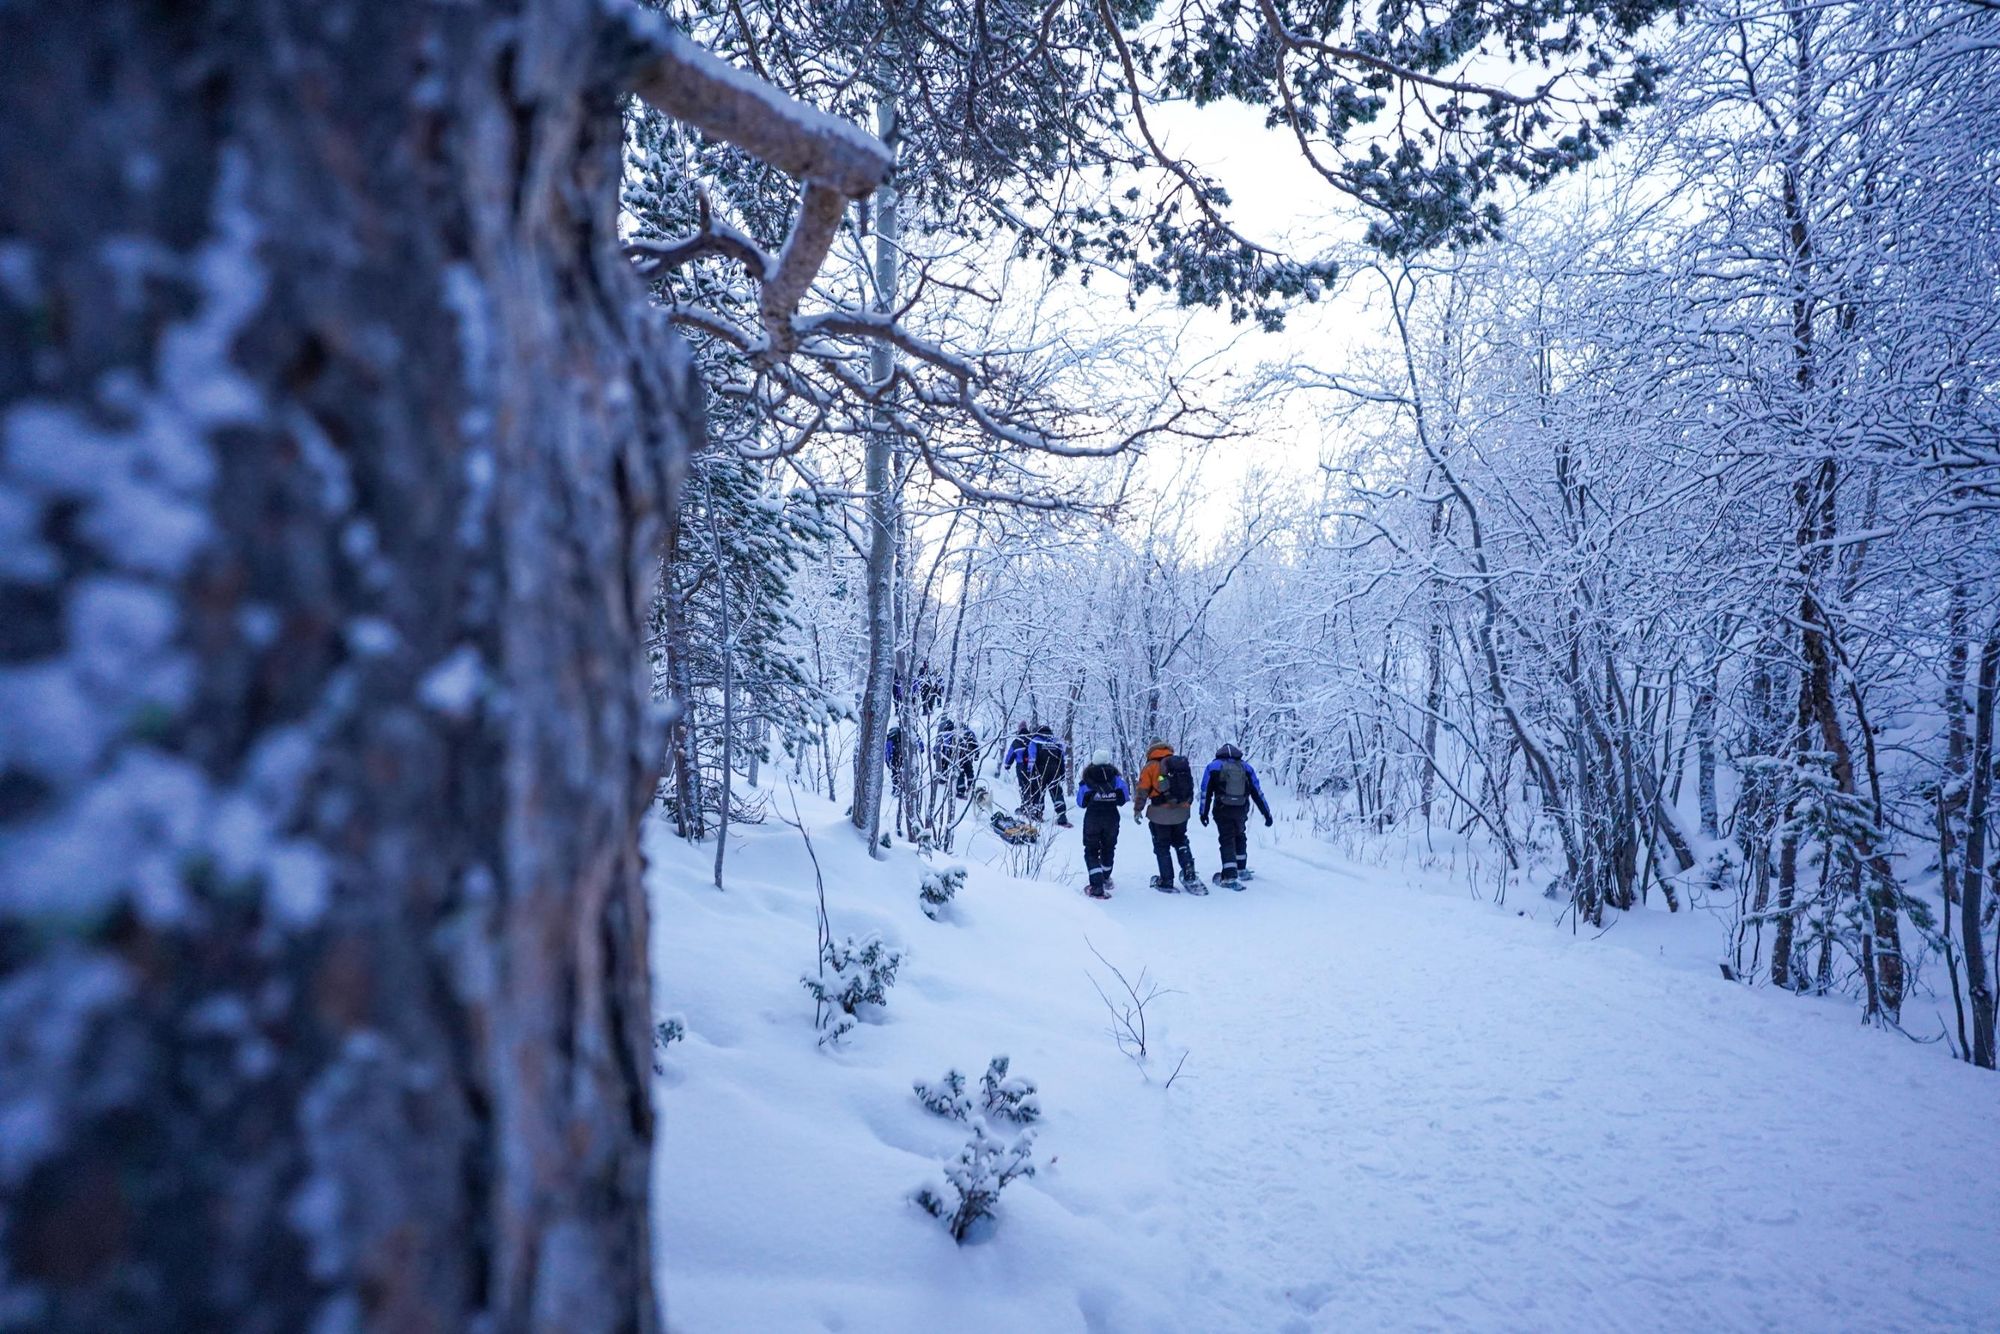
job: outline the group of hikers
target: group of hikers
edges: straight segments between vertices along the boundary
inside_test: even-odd
[[[1079,776],[1074,799],[1083,817],[1083,842],[1090,897],[1109,898],[1122,807],[1131,804],[1134,822],[1149,826],[1157,870],[1150,886],[1165,892],[1206,893],[1188,838],[1188,824],[1197,814],[1203,826],[1215,824],[1221,865],[1213,881],[1238,889],[1252,876],[1247,864],[1247,826],[1253,806],[1268,828],[1274,820],[1255,770],[1233,743],[1220,746],[1196,783],[1190,760],[1162,739],[1149,747],[1134,789],[1119,770],[1109,749],[1097,749]],[[995,777],[1012,770],[1019,788],[1016,825],[997,812],[993,823],[1004,835],[1019,829],[1031,841],[1052,802],[1058,828],[1072,828],[1065,791],[1069,768],[1066,744],[1046,725],[1021,722],[1001,754]],[[962,799],[976,795],[980,740],[976,730],[947,716],[938,721],[929,755],[935,772]],[[897,702],[915,702],[927,716],[940,704],[944,690],[925,662],[910,681],[895,680]],[[889,728],[883,757],[897,792],[903,790],[902,728]]]
[[[1150,886],[1165,892],[1206,893],[1188,838],[1188,824],[1197,813],[1203,826],[1216,826],[1221,864],[1214,882],[1239,889],[1251,877],[1247,862],[1247,824],[1253,806],[1269,827],[1273,818],[1255,770],[1233,743],[1220,746],[1196,783],[1189,759],[1164,740],[1150,746],[1135,786],[1129,785],[1108,750],[1097,749],[1079,776],[1074,802],[1083,815],[1083,844],[1090,897],[1109,898],[1122,807],[1131,803],[1134,821],[1149,826],[1157,870]],[[1019,816],[1039,824],[1052,798],[1058,827],[1070,827],[1063,786],[1068,767],[1065,746],[1049,728],[1022,723],[1001,758],[1001,771],[1014,770],[1020,790]]]
[[[1220,746],[1196,785],[1189,759],[1163,739],[1149,747],[1134,789],[1129,788],[1108,750],[1098,749],[1080,775],[1076,802],[1084,813],[1083,842],[1090,897],[1108,898],[1120,824],[1119,808],[1131,801],[1134,821],[1148,825],[1158,869],[1150,884],[1162,892],[1176,892],[1175,869],[1178,862],[1179,890],[1206,894],[1188,839],[1188,825],[1199,801],[1199,821],[1206,827],[1213,821],[1218,835],[1220,866],[1214,882],[1240,890],[1251,875],[1247,862],[1247,824],[1253,804],[1268,828],[1274,821],[1254,768],[1233,743]]]
[[[931,757],[935,773],[950,780],[956,795],[962,799],[972,795],[976,787],[976,773],[980,742],[977,732],[969,725],[956,724],[950,717],[944,717],[939,723],[932,745]],[[900,725],[892,725],[887,734],[884,751],[884,762],[889,772],[892,788],[899,796],[902,792],[903,768],[901,764],[902,730]]]

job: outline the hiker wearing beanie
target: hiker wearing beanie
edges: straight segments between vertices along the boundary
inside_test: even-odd
[[[1110,898],[1111,876],[1119,827],[1118,809],[1126,803],[1131,794],[1108,749],[1099,749],[1091,756],[1091,762],[1082,772],[1075,800],[1083,815],[1083,849],[1089,881],[1086,893],[1093,898]]]

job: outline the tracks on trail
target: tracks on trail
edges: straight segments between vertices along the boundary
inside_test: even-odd
[[[1177,996],[1161,1002],[1173,1046],[1192,1050],[1168,1130],[1182,1201],[1179,1246],[1190,1329],[1662,1329],[1816,1323],[1832,1327],[1978,1329],[2000,1302],[1989,1259],[2000,1247],[2000,1182],[1968,1165],[2000,1161],[1999,1085],[1940,1056],[1855,1027],[1851,1013],[1675,971],[1629,951],[1600,949],[1482,904],[1414,891],[1310,849],[1306,857],[1260,848],[1250,889],[1200,900],[1152,894],[1125,917],[1129,945]]]

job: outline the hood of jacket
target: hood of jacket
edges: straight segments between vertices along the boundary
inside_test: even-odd
[[[1149,762],[1161,760],[1175,753],[1173,746],[1169,743],[1162,741],[1153,744],[1146,753],[1146,757]]]

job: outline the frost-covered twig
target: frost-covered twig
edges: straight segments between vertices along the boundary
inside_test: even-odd
[[[1086,936],[1086,944],[1094,956],[1110,970],[1125,993],[1125,1000],[1114,1000],[1090,973],[1086,974],[1112,1017],[1109,1032],[1121,1052],[1142,1065],[1148,1057],[1146,1008],[1152,1001],[1171,992],[1150,979],[1143,966],[1136,980],[1128,979],[1124,973],[1101,954]]]
[[[832,941],[830,923],[827,909],[823,874],[808,832],[797,807],[795,791],[787,781],[787,792],[792,808],[792,818],[779,817],[800,833],[814,871],[817,897],[816,930],[816,955],[819,960],[819,978],[824,983],[826,965]],[[815,1021],[817,1027],[824,1031],[827,1026],[827,1002],[822,995],[817,995]]]

